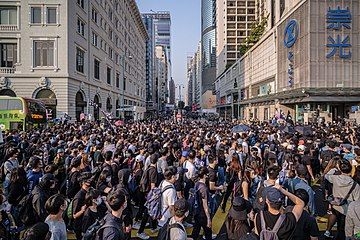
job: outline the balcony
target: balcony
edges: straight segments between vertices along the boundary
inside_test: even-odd
[[[9,32],[14,31],[18,31],[18,26],[16,25],[0,25],[0,31],[4,31]]]
[[[13,74],[15,71],[15,67],[0,67],[0,74]]]

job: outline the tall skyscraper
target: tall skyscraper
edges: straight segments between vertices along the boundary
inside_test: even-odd
[[[209,91],[213,91],[213,84],[216,78],[216,0],[202,0],[201,3],[201,48],[202,64],[201,85],[202,95]]]
[[[250,35],[251,30],[256,21],[256,12],[258,11],[261,16],[268,16],[265,12],[265,5],[268,0],[243,0],[239,1],[231,0],[217,0],[217,15],[216,19],[217,21],[216,25],[217,41],[217,76],[221,75],[223,72],[240,58],[240,46],[245,43],[246,38]],[[258,1],[258,9],[255,4]]]
[[[169,82],[169,103],[171,104],[175,104],[175,83],[172,77],[171,80]]]
[[[159,85],[159,82],[155,83],[155,86],[161,87],[165,91],[163,92],[165,99],[165,103],[170,100],[169,95],[169,82],[172,76],[171,51],[171,17],[170,12],[166,11],[158,11],[160,12],[146,13],[142,13],[143,19],[151,19],[154,26],[154,39],[155,49],[160,45],[162,51],[161,56],[164,54],[166,55],[160,59],[161,63],[166,58],[166,76],[160,76],[163,82],[160,84],[165,84],[165,86]],[[158,105],[163,103],[157,102]],[[159,79],[155,79],[155,81],[159,81]],[[156,92],[160,89],[155,89]],[[155,75],[159,75],[157,72]],[[158,107],[159,110],[162,107]],[[158,52],[160,51],[158,48]],[[156,98],[157,100],[160,98]]]
[[[149,36],[149,38],[146,43],[146,109],[148,113],[152,112],[152,111],[156,110],[156,102],[157,104],[156,96],[156,92],[155,83],[156,85],[155,72],[156,68],[155,66],[156,62],[155,55],[155,49],[156,45],[155,38],[156,34],[155,33],[155,27],[154,20],[151,16],[142,15],[143,21]]]

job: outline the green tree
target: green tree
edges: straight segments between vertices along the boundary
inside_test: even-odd
[[[245,39],[244,43],[241,44],[239,48],[240,55],[242,56],[254,45],[258,42],[264,33],[266,29],[268,17],[269,16],[265,17],[260,21],[257,21],[253,26],[251,30],[250,35]]]

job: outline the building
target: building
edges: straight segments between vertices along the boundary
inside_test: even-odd
[[[186,105],[188,106],[192,106],[193,102],[193,70],[193,56],[188,56],[187,59],[187,90]],[[179,100],[180,102],[180,99]]]
[[[169,102],[170,98],[169,97],[169,81],[171,80],[172,76],[171,53],[171,16],[170,12],[166,11],[161,11],[157,12],[147,13],[142,13],[143,19],[152,19],[154,26],[154,36],[155,46],[160,46],[164,49],[162,50],[166,56],[167,64],[166,62],[167,70],[167,76],[165,82],[165,103]],[[154,105],[157,105],[157,110],[163,108],[159,105],[163,104],[158,102]],[[154,74],[157,75],[157,73]]]
[[[60,117],[67,113],[74,119],[78,119],[81,113],[87,114],[93,119],[99,119],[102,115],[100,108],[91,106],[89,102],[94,102],[105,111],[120,116],[120,110],[126,105],[132,106],[133,111],[125,113],[126,117],[137,119],[142,119],[145,111],[146,69],[145,60],[147,33],[143,23],[135,0],[121,1],[92,1],[78,0],[74,1],[54,0],[43,1],[37,0],[21,0],[16,1],[1,1],[0,6],[1,21],[0,26],[0,33],[1,63],[0,67],[1,89],[0,94],[6,94],[41,99],[51,111],[52,117]]]
[[[216,68],[217,76],[221,75],[227,68],[235,63],[240,57],[240,46],[245,43],[247,38],[250,34],[253,27],[256,22],[256,9],[255,0],[217,0],[216,7],[217,7],[216,28],[216,39],[217,47],[216,45],[217,64]],[[263,2],[266,0],[258,0],[258,2]],[[267,13],[259,13],[265,15]]]
[[[216,0],[201,0],[201,55],[202,59],[201,88],[201,95],[212,93],[214,87],[214,83],[216,78]]]
[[[157,107],[157,111],[161,111],[160,112],[165,110],[165,104],[167,103],[168,93],[168,63],[166,47],[162,46],[156,46],[155,48],[156,62],[156,82],[155,87],[156,85],[157,94],[156,94],[158,106]]]
[[[156,36],[154,19],[150,16],[146,15],[142,15],[143,21],[147,31],[149,37],[146,43],[146,110],[148,114],[152,113],[157,109],[156,88],[155,89],[156,81],[155,77],[156,73],[155,71],[156,69],[155,65],[156,63],[155,49],[156,45],[155,38]]]
[[[338,117],[348,117],[350,113],[359,109],[360,97],[359,48],[360,44],[359,27],[360,21],[358,11],[360,4],[358,0],[340,2],[315,0],[299,0],[297,1],[289,1],[289,5],[285,5],[284,12],[280,19],[262,37],[248,52],[216,80],[217,109],[222,117],[231,118],[249,119],[254,118],[263,121],[279,117],[281,113],[285,115],[290,115],[294,121],[306,123],[320,120],[329,121]]]
[[[169,103],[173,105],[175,104],[175,93],[176,89],[175,88],[175,83],[172,77],[169,83]]]

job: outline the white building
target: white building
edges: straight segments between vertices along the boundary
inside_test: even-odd
[[[96,119],[101,118],[101,113],[98,108],[89,106],[90,101],[97,103],[106,111],[118,116],[120,115],[119,109],[124,105],[136,106],[135,119],[142,119],[145,111],[146,86],[145,81],[145,43],[148,36],[135,1],[131,0],[122,1],[98,0],[89,1],[81,0],[66,1],[62,0],[21,0],[16,1],[0,1],[0,33],[1,63],[0,67],[1,87],[0,95],[5,94],[42,99],[52,112],[53,117],[59,117],[64,113],[68,113],[73,119],[78,118],[82,112],[90,115]]]

